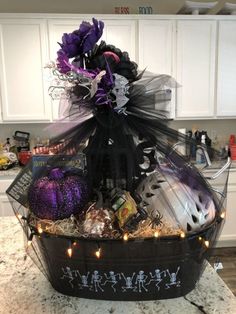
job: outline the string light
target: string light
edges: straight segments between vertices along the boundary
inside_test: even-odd
[[[128,233],[125,233],[123,236],[123,240],[126,241],[128,241],[128,237],[129,239]]]
[[[220,216],[223,220],[225,217],[225,212],[222,212]]]
[[[17,218],[21,220],[22,218],[22,220],[26,220],[27,222],[27,218],[24,216],[18,213],[16,216],[17,216]]]
[[[201,237],[198,237],[199,241],[204,241],[205,246],[208,248],[210,244],[211,243],[207,240],[205,240]]]
[[[159,232],[157,231],[154,232],[154,237],[157,238],[159,237]]]
[[[72,257],[72,248],[71,247],[67,249],[67,253],[70,258]]]
[[[99,259],[101,255],[101,249],[100,246],[96,252],[95,251],[95,256]]]
[[[205,242],[204,242],[206,247],[208,248],[210,243],[210,242],[206,240]]]
[[[180,234],[181,239],[182,238],[186,238],[184,237],[186,236],[184,232],[182,231]]]
[[[29,237],[27,243],[27,245],[29,248],[32,243],[33,235],[35,234],[31,233]]]
[[[78,245],[77,244],[77,242],[75,241],[71,244],[74,246]]]
[[[43,233],[43,230],[41,226],[39,225],[37,229],[38,229],[38,233],[41,234]]]

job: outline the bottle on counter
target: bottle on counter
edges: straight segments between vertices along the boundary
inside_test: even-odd
[[[206,145],[206,136],[207,135],[203,134],[201,136],[201,144]],[[203,152],[202,150],[201,159],[201,163],[205,163],[205,157]]]
[[[193,160],[197,158],[196,157],[197,145],[200,144],[200,131],[198,129],[194,128],[192,130],[192,141],[190,146],[191,156],[191,157]]]
[[[197,164],[201,164],[205,162],[205,158],[204,153],[201,147],[199,146],[196,151],[196,162]],[[201,137],[201,142],[199,142],[203,145],[205,145],[205,141],[206,137],[205,134],[202,134]]]
[[[232,160],[236,160],[236,138],[234,134],[232,134],[230,135],[229,144],[229,156],[230,156]]]
[[[7,152],[11,151],[10,150],[11,145],[10,140],[10,138],[8,138],[7,137],[6,142],[3,146],[4,150]]]
[[[186,154],[189,159],[190,161],[193,156],[192,155],[193,148],[192,135],[192,131],[190,130],[188,130],[186,134],[189,141],[186,145]]]
[[[231,145],[235,144],[235,135],[233,134],[231,134],[229,140],[229,144]]]

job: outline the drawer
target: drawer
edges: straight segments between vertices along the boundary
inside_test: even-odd
[[[11,204],[8,199],[7,196],[4,196],[0,195],[0,217],[9,216],[14,216],[14,212],[12,208]]]
[[[209,180],[209,182],[211,185],[218,186],[223,186],[225,182],[225,175],[227,175],[227,171],[225,174],[219,175],[216,179],[212,180]],[[228,184],[231,185],[236,185],[236,168],[231,168],[229,172]],[[204,176],[205,177],[207,178],[212,176],[215,175],[218,169],[213,170],[208,170],[202,173]]]
[[[5,192],[10,185],[13,181],[13,179],[0,179],[0,195],[1,193],[5,193]]]
[[[235,185],[236,185],[236,169],[235,168],[230,170],[229,179],[229,185],[232,185],[230,184]]]

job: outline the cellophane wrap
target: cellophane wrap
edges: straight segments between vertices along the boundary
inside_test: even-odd
[[[115,251],[116,242],[123,243],[125,235],[129,240],[142,241],[146,239],[153,241],[170,238],[173,243],[180,240],[185,241],[196,236],[201,240],[205,230],[222,223],[226,207],[227,184],[229,167],[225,167],[215,178],[209,176],[208,171],[214,165],[220,168],[225,162],[217,150],[196,141],[169,127],[172,94],[177,92],[181,87],[171,76],[163,74],[155,74],[145,71],[139,71],[136,63],[130,60],[128,53],[104,42],[97,43],[102,34],[104,23],[93,18],[93,23],[83,22],[77,30],[69,34],[64,34],[56,63],[51,62],[48,66],[54,77],[50,91],[51,97],[60,99],[59,119],[48,127],[52,136],[48,150],[49,154],[41,156],[34,155],[31,160],[18,175],[7,191],[13,209],[21,224],[25,234],[27,252],[46,276],[51,277],[47,263],[47,255],[43,254],[39,244],[41,239],[57,236],[70,247],[76,241],[95,241],[98,252],[104,240],[109,240]],[[181,147],[190,152],[194,147],[202,152],[201,170],[189,156],[181,154]],[[210,243],[204,251],[213,247],[220,233],[221,228],[215,227],[206,240]],[[191,248],[191,242],[185,242],[186,247]]]

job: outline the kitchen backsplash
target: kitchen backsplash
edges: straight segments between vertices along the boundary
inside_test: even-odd
[[[230,134],[236,134],[236,119],[223,119],[221,120],[191,120],[171,121],[170,124],[171,127],[177,130],[181,128],[186,128],[186,130],[192,130],[192,128],[207,131],[208,135],[213,141],[215,145],[219,146],[227,144],[229,139]],[[49,138],[53,136],[53,134],[50,134],[47,128],[50,124],[33,123],[35,124],[0,124],[0,143],[4,143],[7,137],[12,137],[14,133],[18,130],[30,133],[31,146],[35,145],[38,140],[45,142]]]
[[[19,131],[28,132],[30,133],[30,148],[31,150],[34,145],[36,145],[37,141],[45,141],[52,136],[46,128],[50,125],[45,123],[38,123],[30,124],[32,123],[28,123],[26,124],[0,124],[0,143],[4,143],[6,142],[6,138],[8,138],[12,139],[12,137],[15,133],[15,131]]]
[[[186,128],[186,130],[199,129],[197,130],[203,131],[201,130],[207,131],[208,136],[211,138],[213,146],[217,148],[221,148],[225,146],[225,145],[229,143],[229,138],[230,134],[236,134],[236,119],[224,119],[220,120],[192,120],[176,121],[172,121],[170,125],[171,127],[175,129]]]

